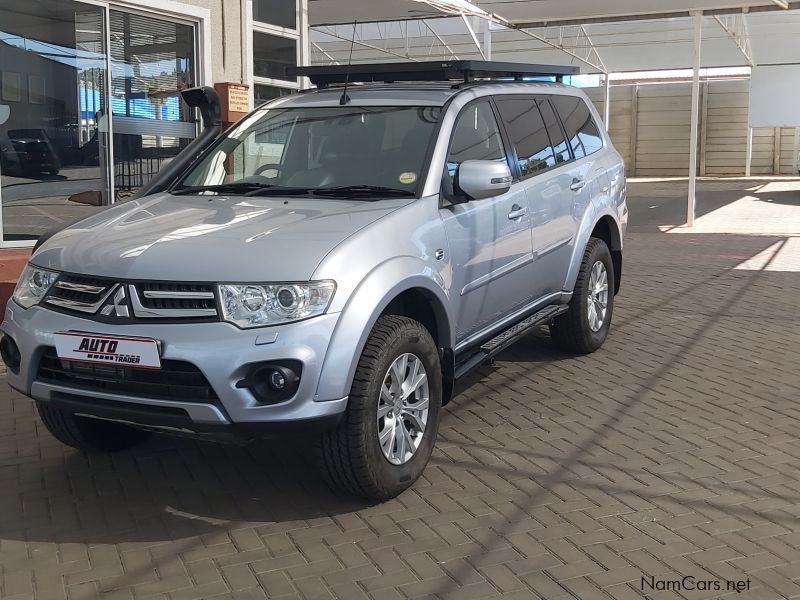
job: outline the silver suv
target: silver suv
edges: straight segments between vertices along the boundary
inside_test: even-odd
[[[35,400],[44,424],[57,439],[75,448],[111,451],[131,447],[154,432],[247,439],[276,434],[312,434],[322,471],[333,486],[368,498],[385,499],[399,494],[420,476],[432,452],[441,414],[460,378],[535,327],[548,325],[554,344],[571,353],[589,353],[599,348],[607,336],[621,276],[622,241],[627,219],[624,166],[583,92],[560,83],[523,81],[520,75],[543,68],[494,66],[489,79],[480,80],[481,63],[430,63],[429,72],[409,74],[397,65],[303,68],[318,88],[263,105],[224,133],[203,136],[205,147],[193,146],[171,166],[159,192],[113,206],[52,235],[36,249],[6,310],[1,348],[11,386]],[[452,69],[465,78],[454,84]]]

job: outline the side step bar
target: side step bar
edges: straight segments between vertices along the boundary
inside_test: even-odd
[[[568,311],[568,305],[552,305],[545,308],[503,331],[495,337],[485,342],[464,360],[456,362],[455,379],[458,380],[526,335],[535,327],[547,322]]]

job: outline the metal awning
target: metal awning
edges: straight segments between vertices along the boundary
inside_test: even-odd
[[[784,0],[606,0],[602,2],[581,0],[476,0],[472,3],[465,0],[308,0],[309,10],[309,21],[311,26],[351,23],[355,20],[363,22],[392,21],[441,17],[460,13],[471,6],[474,10],[492,14],[511,23],[535,27],[546,25],[575,23],[606,22],[621,19],[661,18],[687,16],[692,12],[699,10],[718,13],[730,11],[740,12],[744,8],[752,11],[800,8],[800,2]]]
[[[519,29],[511,28],[495,23],[491,27],[491,59],[542,64],[576,64],[585,73],[623,72],[691,68],[693,63],[693,22],[690,16],[632,21],[622,20]],[[358,24],[352,62],[384,62],[388,60],[482,59],[482,33],[486,21],[476,18],[449,17],[405,21]],[[702,68],[794,63],[799,61],[796,42],[800,37],[800,10],[780,10],[725,14],[707,14],[704,18]],[[318,26],[312,31],[312,63],[331,64],[348,60],[353,29],[351,24]]]

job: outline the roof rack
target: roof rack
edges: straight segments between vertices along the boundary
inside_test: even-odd
[[[393,83],[403,81],[460,81],[468,83],[478,79],[508,80],[521,81],[526,78],[541,77],[554,77],[556,81],[561,82],[564,76],[576,75],[580,72],[577,66],[544,65],[474,60],[399,62],[322,66],[309,66],[289,67],[287,70],[290,77],[306,76],[317,88],[325,88],[332,84],[375,82]]]

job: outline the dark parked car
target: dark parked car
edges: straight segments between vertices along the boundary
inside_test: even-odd
[[[19,174],[38,173],[47,173],[55,176],[60,171],[61,163],[55,150],[49,138],[43,129],[17,129],[8,131],[8,137],[11,145],[3,150],[3,168]]]

